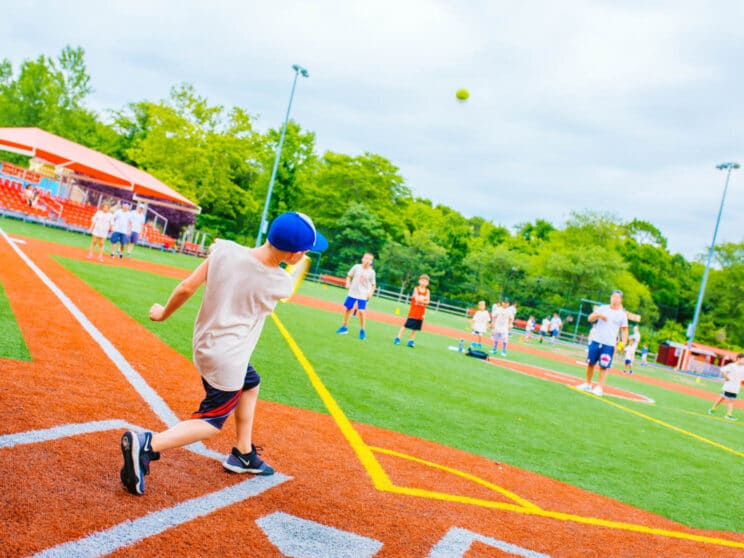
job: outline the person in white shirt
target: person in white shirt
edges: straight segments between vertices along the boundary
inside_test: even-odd
[[[486,305],[485,301],[478,301],[478,310],[473,315],[471,319],[471,328],[472,333],[475,337],[471,345],[478,348],[482,347],[482,336],[486,334],[489,324],[491,321],[491,317],[489,313],[486,309]]]
[[[346,287],[348,294],[344,303],[345,310],[342,326],[335,332],[339,334],[347,334],[350,315],[355,307],[360,320],[360,329],[359,336],[360,340],[366,339],[365,324],[365,314],[367,303],[374,293],[376,286],[376,273],[372,266],[374,257],[371,253],[365,253],[362,258],[361,264],[355,264],[349,271],[346,278]]]
[[[550,323],[551,321],[549,316],[546,316],[542,321],[540,327],[540,338],[539,342],[542,343],[545,338],[547,338],[550,332]]]
[[[629,343],[625,350],[625,359],[623,372],[629,374],[633,374],[632,366],[641,337],[638,325],[634,326],[633,333],[629,337]]]
[[[558,337],[563,323],[556,311],[550,321],[550,336],[551,334],[550,344],[553,345]]]
[[[328,247],[327,239],[317,231],[308,215],[292,212],[280,215],[272,222],[265,244],[255,248],[248,248],[231,241],[218,240],[208,258],[188,277],[176,286],[165,305],[153,304],[149,311],[150,320],[158,322],[166,320],[197,292],[201,285],[205,285],[193,332],[193,361],[200,374],[205,396],[196,412],[186,419],[158,433],[126,431],[119,444],[125,461],[119,475],[126,490],[135,495],[143,495],[145,488],[144,476],[149,474],[150,462],[160,459],[160,452],[208,439],[220,432],[229,416],[234,413],[236,444],[221,466],[228,471],[241,474],[272,475],[275,471],[261,459],[253,442],[252,431],[261,377],[249,362],[259,340],[265,321],[280,300],[290,296],[293,289],[292,278],[279,264],[296,265],[308,250],[321,251]]]
[[[127,257],[131,257],[134,245],[138,242],[139,237],[143,229],[146,219],[146,206],[140,203],[136,209],[131,209],[129,216],[131,224],[131,228],[129,236],[129,242],[127,250]]]
[[[103,254],[105,247],[105,243],[112,225],[113,215],[110,211],[110,204],[104,200],[99,209],[92,218],[89,231],[92,235],[91,243],[88,255],[88,259],[92,259],[97,246],[99,250],[98,262],[103,262]]]
[[[734,403],[741,389],[742,382],[744,382],[744,353],[739,353],[735,362],[729,364],[721,368],[721,372],[725,381],[722,387],[722,393],[707,414],[714,414],[718,406],[725,401],[727,406],[727,410],[726,419],[735,421],[739,420],[732,416]]]
[[[536,320],[534,316],[530,315],[526,323],[525,330],[525,340],[531,339],[536,327]]]
[[[607,372],[611,366],[618,335],[621,331],[621,351],[628,342],[628,322],[626,313],[622,306],[623,293],[616,289],[611,296],[610,304],[600,306],[588,317],[588,321],[594,324],[589,336],[589,343],[586,373],[586,382],[578,386],[578,389],[591,392],[598,396],[602,396]],[[599,383],[592,389],[592,382],[597,362],[600,366]]]
[[[491,316],[493,332],[492,336],[493,342],[492,354],[497,353],[499,344],[503,347],[501,353],[504,358],[507,354],[507,347],[508,337],[513,321],[513,314],[511,313],[508,300],[501,300],[501,305],[494,305]]]
[[[129,235],[131,231],[131,222],[129,214],[130,202],[125,200],[121,202],[120,208],[115,211],[113,215],[113,224],[112,226],[113,232],[110,239],[112,246],[111,256],[112,258],[118,255],[119,259],[123,258],[124,251],[129,241]],[[120,248],[117,252],[116,247],[117,242],[120,246]]]

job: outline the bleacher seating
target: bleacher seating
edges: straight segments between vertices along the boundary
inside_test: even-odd
[[[41,191],[34,206],[29,206],[25,199],[23,191],[23,183],[0,177],[0,209],[23,214],[42,220],[48,220],[68,228],[81,230],[90,228],[92,218],[99,209],[95,206],[53,196],[45,191]],[[140,238],[144,243],[170,250],[176,248],[176,239],[162,233],[155,227],[149,224],[145,224]],[[191,254],[203,256],[205,251],[197,244],[189,242],[184,242],[181,248],[183,252]]]

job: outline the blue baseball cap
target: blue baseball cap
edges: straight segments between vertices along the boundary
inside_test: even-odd
[[[281,250],[289,252],[295,252],[311,250],[322,251],[328,248],[328,241],[321,233],[317,232],[311,218],[300,212],[287,212],[275,218],[270,227],[267,239],[272,245]]]
[[[617,289],[612,292],[612,295],[618,294],[619,295],[622,297],[623,297],[623,292],[621,290]]]

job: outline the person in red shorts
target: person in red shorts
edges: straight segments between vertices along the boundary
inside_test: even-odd
[[[430,301],[430,291],[428,287],[430,279],[428,275],[424,274],[419,277],[418,284],[414,289],[411,300],[411,304],[407,318],[405,323],[394,340],[394,345],[399,345],[402,337],[406,329],[410,329],[411,333],[406,346],[413,348],[415,344],[414,338],[417,332],[421,330],[426,309]]]

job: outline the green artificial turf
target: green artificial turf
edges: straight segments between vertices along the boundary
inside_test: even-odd
[[[29,352],[17,323],[2,285],[0,283],[0,358],[29,361],[31,360]]]
[[[431,440],[532,471],[602,494],[698,528],[742,531],[743,498],[722,498],[736,471],[742,471],[744,423],[729,423],[705,414],[708,404],[700,399],[642,383],[628,377],[611,377],[611,384],[652,397],[658,404],[654,405],[604,398],[733,450],[724,450],[559,384],[518,374],[447,349],[455,340],[422,332],[414,349],[391,344],[398,326],[369,322],[367,341],[359,341],[355,321],[348,336],[335,335],[341,313],[327,312],[293,304],[280,304],[277,313],[349,419]],[[177,281],[125,268],[107,268],[105,274],[95,264],[59,258],[64,265],[181,353],[189,357],[192,328],[200,294],[164,323],[156,324],[147,320],[147,310],[153,302],[164,302]],[[252,360],[263,376],[262,398],[298,407],[323,411],[323,405],[270,319]],[[511,351],[510,359],[581,376],[581,367],[563,364],[542,357]]]
[[[8,234],[86,249],[90,247],[91,235],[68,231],[46,226],[36,223],[27,222],[0,216],[0,228]],[[176,253],[172,253],[136,245],[133,254],[135,259],[187,269],[195,269],[203,260],[197,257]],[[107,240],[104,253],[110,252],[110,244]]]

